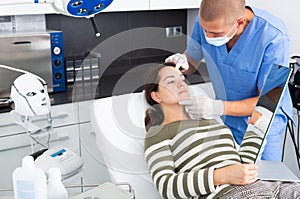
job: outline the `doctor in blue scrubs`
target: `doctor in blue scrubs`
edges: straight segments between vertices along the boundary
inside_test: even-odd
[[[204,97],[192,99],[181,103],[185,105],[191,116],[198,118],[204,118],[210,116],[221,116],[225,124],[230,128],[237,143],[240,144],[243,138],[247,125],[247,119],[251,114],[257,102],[259,94],[272,64],[277,64],[288,67],[290,58],[289,45],[290,42],[287,30],[283,22],[279,19],[267,12],[253,7],[245,6],[245,0],[202,0],[199,11],[199,15],[196,20],[193,31],[188,43],[186,51],[182,54],[178,53],[170,56],[164,61],[175,63],[177,68],[183,68],[187,74],[193,72],[199,65],[200,62],[204,57],[208,70],[216,95],[216,100]],[[286,89],[282,100],[267,138],[267,143],[261,159],[270,160],[281,160],[282,150],[282,135],[285,130],[287,122],[289,118],[293,119],[293,109],[290,95],[288,89]]]

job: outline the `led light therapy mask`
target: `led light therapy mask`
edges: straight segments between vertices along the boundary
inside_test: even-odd
[[[27,116],[44,115],[49,113],[50,111],[50,99],[47,92],[42,84],[34,75],[28,74],[24,74],[16,78],[11,88],[11,97],[14,102],[15,108],[15,112],[21,115]]]
[[[208,38],[205,33],[204,31],[204,33],[207,43],[208,43],[215,46],[221,46],[227,43],[227,42],[231,40],[236,33],[238,29],[230,36],[227,36],[230,34],[234,27],[236,23],[233,26],[225,36],[217,37]]]

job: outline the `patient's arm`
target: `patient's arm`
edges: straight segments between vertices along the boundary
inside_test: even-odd
[[[145,152],[145,156],[152,178],[157,189],[164,198],[187,198],[195,196],[199,196],[209,194],[216,191],[216,185],[231,184],[242,185],[254,182],[257,178],[257,169],[255,164],[242,164],[238,163],[220,168],[209,167],[211,168],[200,169],[188,172],[180,172],[176,171],[171,151],[168,144],[168,140],[167,140],[148,148]],[[185,194],[188,192],[180,191],[178,190],[189,190],[190,194],[192,191],[196,195]]]
[[[263,142],[263,137],[262,133],[254,128],[250,128],[253,130],[248,129],[248,130],[245,134],[245,135],[241,144],[238,152],[240,156],[243,163],[255,162],[253,161],[255,161]]]
[[[214,185],[212,175],[213,177],[214,168],[202,169],[194,171],[180,173],[175,170],[175,167],[172,154],[169,148],[168,144],[168,140],[167,140],[157,144],[161,146],[154,145],[154,146],[148,148],[145,152],[145,157],[149,168],[151,173],[151,176],[157,189],[164,198],[182,198],[187,198],[195,196],[205,195],[215,191],[215,187]],[[186,192],[179,190],[188,190],[192,189],[193,195],[187,195]]]

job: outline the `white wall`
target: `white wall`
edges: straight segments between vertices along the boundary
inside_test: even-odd
[[[280,18],[284,21],[287,26],[290,35],[291,43],[291,54],[296,54],[294,53],[300,54],[300,1],[298,0],[290,0],[286,1],[280,0],[246,0],[247,4],[255,7],[263,9],[268,11],[274,15]],[[188,36],[190,35],[189,33],[191,32],[195,17],[198,13],[198,9],[192,9],[188,11]]]
[[[247,4],[250,5],[267,10],[268,11],[278,17],[282,19],[285,23],[287,25],[291,40],[291,52],[292,54],[296,53],[300,53],[300,22],[299,24],[300,16],[300,1],[298,0],[290,0],[286,1],[278,0],[246,0]]]
[[[198,14],[198,9],[189,9],[187,15],[187,35],[189,38],[192,32],[195,20]]]

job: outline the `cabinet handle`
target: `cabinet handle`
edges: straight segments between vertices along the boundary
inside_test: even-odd
[[[14,45],[18,45],[27,44],[31,44],[31,41],[17,41],[13,42]]]
[[[66,113],[61,113],[57,115],[51,118],[53,119],[51,120],[56,119],[60,119],[67,118],[68,116],[68,114]],[[0,128],[5,127],[7,127],[17,125],[16,123],[12,122],[13,123],[3,124],[5,125],[0,125]],[[38,119],[32,120],[32,122],[35,122],[47,120],[46,118],[42,118]]]
[[[93,131],[91,131],[90,134],[95,136],[97,134]]]
[[[53,119],[59,119],[68,117],[68,114],[66,113],[61,113],[53,117],[51,118]]]
[[[68,116],[68,114],[66,113],[61,113],[52,117],[52,121],[54,119],[61,119],[69,117]],[[31,121],[36,122],[46,120],[45,118],[40,118],[42,119],[37,119]]]
[[[25,138],[29,135],[25,134],[21,134],[23,135],[19,135],[18,134],[18,138],[16,138],[17,135],[5,137],[0,139],[1,143],[0,148],[0,152],[17,149],[20,148],[27,147],[31,145],[30,142],[31,141]],[[50,143],[52,143],[60,141],[65,141],[69,139],[70,139],[69,135],[59,136],[59,134],[56,138],[52,139]],[[43,136],[47,136],[45,134],[44,135],[40,135],[40,137],[37,136],[36,138],[39,139]]]

